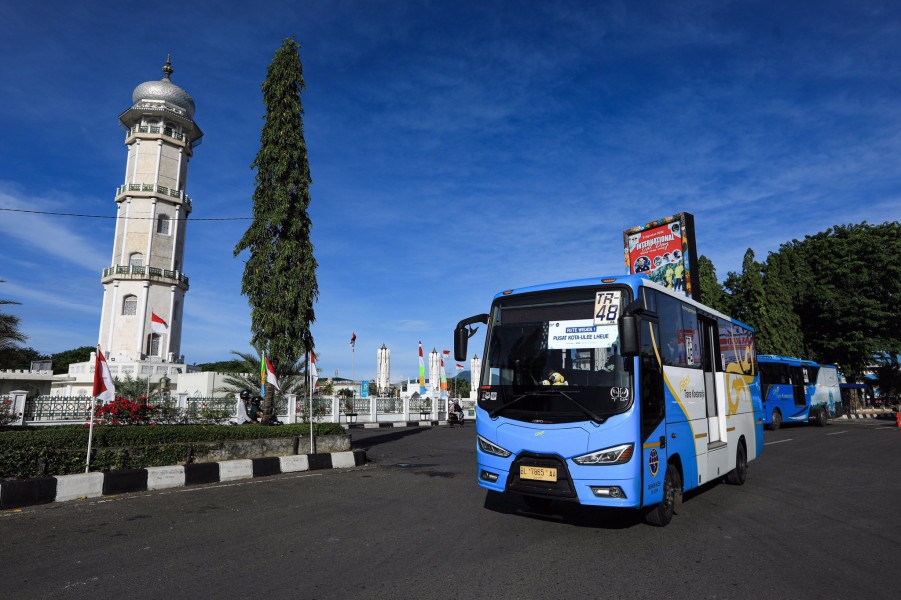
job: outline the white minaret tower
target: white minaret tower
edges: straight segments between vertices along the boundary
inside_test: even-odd
[[[440,355],[434,347],[428,358],[428,372],[430,396],[433,398],[437,398],[440,392]]]
[[[477,355],[474,354],[470,362],[470,375],[471,379],[470,394],[470,399],[477,398],[478,388],[480,384],[481,366],[481,362]]]
[[[390,351],[383,342],[383,344],[377,354],[377,383],[378,395],[381,397],[387,395],[390,383]]]
[[[169,80],[173,70],[167,56],[163,80],[145,82],[136,87],[132,96],[133,105],[118,117],[126,133],[127,160],[124,182],[116,191],[117,220],[111,266],[103,271],[102,280],[104,291],[99,341],[104,351],[117,360],[183,362],[180,349],[184,296],[189,287],[183,264],[187,218],[193,208],[186,192],[189,161],[203,134],[193,119],[195,108],[192,96]]]

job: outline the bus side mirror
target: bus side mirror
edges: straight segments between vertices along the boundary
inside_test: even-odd
[[[460,362],[465,361],[468,353],[467,351],[468,339],[469,338],[468,331],[465,327],[458,326],[454,332],[454,349],[455,361]]]
[[[467,351],[468,339],[477,332],[478,327],[469,327],[474,323],[488,323],[488,314],[484,313],[461,320],[457,325],[454,331],[454,356],[456,361],[461,362],[465,361],[467,357]]]
[[[620,316],[618,325],[619,329],[619,334],[620,352],[623,357],[633,357],[638,355],[640,350],[639,333],[639,318],[632,314],[625,314]]]

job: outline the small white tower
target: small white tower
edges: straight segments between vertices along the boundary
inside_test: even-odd
[[[388,394],[390,382],[390,351],[383,342],[383,344],[377,354],[377,383],[378,395],[382,397]]]
[[[101,274],[104,291],[99,340],[102,348],[117,360],[183,362],[180,349],[184,296],[189,287],[183,264],[187,218],[193,208],[186,192],[189,161],[203,134],[193,119],[195,108],[192,96],[169,80],[173,70],[167,56],[163,80],[145,82],[136,87],[132,96],[133,105],[118,117],[126,133],[127,160],[124,183],[116,189],[117,221],[111,263]]]
[[[474,354],[470,362],[470,375],[471,379],[470,394],[470,398],[476,398],[479,385],[479,380],[481,373],[481,362],[477,355]]]
[[[440,375],[441,371],[440,362],[440,356],[436,349],[434,349],[429,353],[428,362],[429,396],[433,398],[438,398],[440,393]]]

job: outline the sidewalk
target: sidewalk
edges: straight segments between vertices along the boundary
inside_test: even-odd
[[[889,409],[860,409],[852,413],[846,414],[836,418],[839,420],[844,419],[872,419],[870,418],[895,420],[896,411]]]
[[[0,482],[0,511],[39,504],[128,493],[230,481],[312,470],[353,467],[365,464],[367,460],[365,449],[328,453],[233,460],[104,472],[95,472]]]

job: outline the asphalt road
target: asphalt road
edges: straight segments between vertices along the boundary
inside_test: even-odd
[[[555,505],[550,515],[532,514],[515,500],[484,492],[475,482],[474,429],[422,428],[354,431],[354,446],[367,448],[371,463],[360,467],[47,505],[0,513],[0,598],[693,598],[897,598],[901,587],[900,430],[887,421],[834,422],[827,427],[799,426],[766,433],[764,456],[751,464],[747,483],[740,488],[716,483],[688,496],[668,528],[644,526],[637,514]]]

